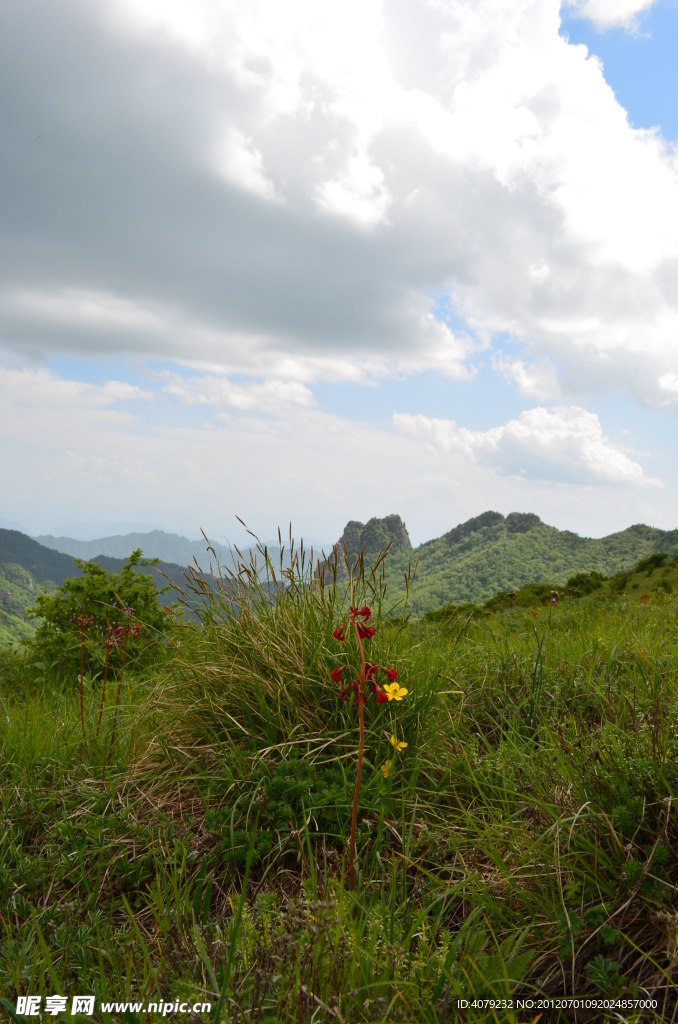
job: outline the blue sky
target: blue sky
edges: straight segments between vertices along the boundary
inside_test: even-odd
[[[672,141],[678,140],[678,105],[676,101],[678,90],[678,4],[673,0],[660,0],[649,9],[638,16],[635,30],[629,31],[622,27],[603,29],[566,8],[562,13],[562,31],[572,44],[582,44],[603,61],[605,77],[620,104],[627,112],[634,127],[639,128],[659,127],[665,138]]]
[[[496,4],[494,0],[453,0],[435,7],[422,0],[374,0],[325,5],[319,18],[294,0],[281,20],[273,0],[159,3],[154,0],[67,0],[58,19],[45,0],[10,1],[0,55],[5,135],[1,185],[0,393],[3,461],[16,485],[0,501],[0,522],[32,531],[82,536],[147,526],[238,539],[237,513],[266,537],[291,519],[297,532],[331,542],[349,519],[400,512],[419,542],[487,509],[533,511],[560,527],[600,536],[639,521],[676,527],[675,412],[678,402],[678,301],[672,284],[678,252],[678,173],[675,162],[678,5],[672,0],[586,0],[560,10],[557,0]],[[38,18],[52,42],[46,50],[32,29]]]

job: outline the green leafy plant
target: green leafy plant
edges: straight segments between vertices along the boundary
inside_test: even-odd
[[[640,560],[635,567],[635,572],[646,572],[648,576],[652,575],[655,569],[659,568],[666,564],[668,558],[668,554],[664,552],[655,552]]]
[[[52,593],[43,593],[38,596],[30,612],[31,617],[38,620],[38,626],[29,647],[55,671],[65,674],[106,671],[109,656],[120,662],[123,657],[123,645],[111,642],[116,630],[125,630],[129,624],[129,609],[133,608],[135,624],[140,628],[124,649],[125,657],[136,665],[152,664],[160,651],[159,643],[168,625],[168,618],[158,602],[158,591],[152,577],[138,570],[153,564],[138,549],[129,558],[119,573],[109,573],[96,563],[74,560],[82,574],[67,580]]]
[[[587,979],[599,989],[605,996],[618,996],[625,986],[627,980],[620,976],[621,967],[619,963],[609,959],[600,954],[587,964],[586,971]]]

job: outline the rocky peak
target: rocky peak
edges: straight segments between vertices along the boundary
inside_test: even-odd
[[[398,549],[411,550],[412,546],[405,524],[399,515],[392,514],[383,518],[373,517],[365,524],[358,521],[348,521],[338,545],[340,553],[345,545],[350,560],[354,562],[363,549],[367,558],[375,556],[391,542],[391,551]]]

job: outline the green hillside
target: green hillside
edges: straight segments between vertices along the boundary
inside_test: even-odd
[[[576,573],[596,571],[607,577],[632,568],[639,560],[655,551],[665,551],[671,556],[678,552],[678,530],[664,531],[643,525],[637,525],[600,539],[584,538],[570,531],[562,531],[547,525],[534,514],[512,513],[505,517],[497,512],[488,511],[456,527],[441,537],[409,550],[402,541],[400,528],[390,530],[393,542],[385,563],[389,597],[393,600],[404,595],[404,577],[408,567],[418,565],[410,596],[414,614],[430,611],[449,603],[485,602],[499,591],[513,592],[529,583],[544,581],[561,584]],[[381,538],[384,530],[369,529],[363,527],[365,540],[372,534]],[[377,553],[365,542],[365,553],[367,562]]]
[[[370,519],[367,524],[349,521],[339,544],[339,551],[345,546],[352,563],[363,548],[369,565],[384,545],[392,543],[386,561],[387,594],[392,602],[404,597],[407,566],[413,567],[413,583],[410,590],[411,607],[415,615],[433,611],[453,602],[482,604],[501,592],[512,593],[527,585],[545,582],[559,587],[577,573],[597,572],[606,578],[633,568],[640,560],[654,552],[663,551],[670,557],[678,553],[678,530],[665,531],[639,524],[597,540],[547,526],[534,514],[512,513],[505,517],[497,512],[488,511],[458,526],[441,537],[412,549],[406,526],[398,515]],[[18,531],[0,530],[0,643],[30,635],[32,628],[24,613],[43,584],[53,587],[79,572],[71,557],[42,545]],[[183,566],[163,562],[158,567],[180,587],[185,583]],[[120,572],[124,560],[100,555],[93,559],[110,572]],[[166,581],[150,566],[143,570],[155,576],[158,587]],[[340,579],[346,575],[340,563]]]
[[[28,607],[32,605],[43,586],[50,591],[55,585],[46,581],[42,584],[29,572],[18,564],[0,564],[0,646],[32,636],[34,632],[34,626],[25,614]]]
[[[0,565],[18,565],[30,573],[34,580],[48,580],[58,585],[74,574],[74,565],[72,557],[43,546],[28,536],[16,530],[0,529]]]
[[[464,615],[473,610],[475,616],[520,613],[529,608],[535,615],[541,606],[559,605],[564,601],[576,601],[610,606],[610,602],[616,603],[618,608],[630,611],[638,606],[664,604],[668,601],[675,603],[675,597],[678,592],[678,553],[670,559],[666,552],[655,552],[641,560],[629,571],[622,571],[610,577],[595,571],[588,573],[580,572],[570,577],[564,585],[546,581],[530,583],[515,591],[500,591],[482,605],[443,606],[434,611],[425,613],[424,619],[433,622],[453,617],[459,609]]]
[[[63,584],[66,579],[80,575],[80,571],[72,557],[46,547],[19,531],[0,529],[0,646],[32,636],[34,632],[34,623],[26,616],[26,610],[33,605],[37,596],[43,588],[51,591]],[[158,590],[167,583],[166,577],[180,587],[186,584],[183,565],[160,562],[157,567],[165,576],[157,572],[154,566],[140,566],[139,571],[153,576]],[[110,573],[119,573],[125,563],[125,559],[101,556],[89,560],[96,562]],[[170,602],[176,598],[176,593],[171,593],[162,600]]]

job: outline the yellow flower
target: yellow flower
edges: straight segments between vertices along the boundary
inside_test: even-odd
[[[390,744],[395,748],[396,752],[400,752],[409,745],[404,741],[400,741],[396,739],[395,734],[390,737]]]
[[[392,765],[392,760],[388,760],[381,766],[381,770],[384,776],[384,778],[388,778],[389,773]]]
[[[389,701],[393,700],[400,701],[408,694],[407,688],[401,686],[396,682],[394,682],[385,684],[384,689],[387,695]]]

